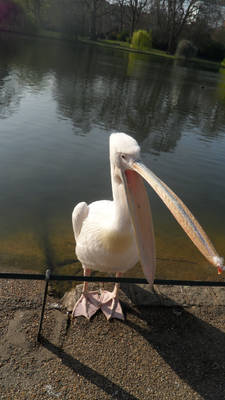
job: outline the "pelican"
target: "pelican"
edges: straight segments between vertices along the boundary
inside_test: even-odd
[[[145,276],[150,285],[153,286],[156,266],[155,246],[154,233],[150,206],[143,179],[152,187],[169,209],[175,218],[199,250],[211,264],[217,268],[219,274],[224,270],[223,259],[218,254],[201,226],[188,209],[172,190],[141,162],[140,155],[140,148],[135,139],[124,133],[111,133],[109,142],[111,178],[113,201],[105,200],[96,201],[88,205],[84,202],[77,204],[72,212],[72,222],[76,246],[75,250],[84,270],[84,276],[89,276],[92,270],[114,273],[119,277],[140,261]],[[106,290],[88,292],[88,282],[84,282],[82,294],[73,309],[72,316],[76,317],[82,315],[89,319],[100,307],[107,319],[114,318],[125,319],[118,298],[119,283],[116,283],[112,292],[104,291]]]

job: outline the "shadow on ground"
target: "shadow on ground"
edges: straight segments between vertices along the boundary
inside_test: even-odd
[[[106,393],[113,397],[117,394],[116,398],[119,398],[133,400],[138,400],[136,397],[126,391],[120,386],[114,383],[109,379],[86,365],[85,365],[57,346],[52,343],[42,336],[41,336],[40,340],[42,344],[46,349],[54,354],[61,359],[62,362],[65,366],[70,368],[73,372],[82,376],[88,381],[104,391]]]
[[[202,320],[201,317],[201,308],[197,307],[199,311],[199,317],[187,311],[183,308],[174,303],[174,307],[151,307],[136,307],[136,310],[132,308],[128,311],[132,313],[137,313],[138,317],[147,322],[147,329],[144,329],[137,325],[129,321],[125,322],[133,329],[134,329],[148,341],[149,345],[156,349],[160,356],[166,361],[179,377],[187,383],[191,388],[202,396],[206,400],[225,399],[225,333],[221,330]],[[218,320],[223,320],[224,307],[217,307],[213,315]],[[142,291],[140,287],[136,289]],[[225,326],[222,324],[223,330]]]
[[[151,348],[155,350],[159,355],[174,372],[177,376],[205,400],[225,399],[225,344],[224,307],[212,307],[207,310],[197,307],[189,312],[175,303],[170,307],[164,307],[160,306],[154,307],[133,307],[123,303],[123,308],[128,317],[125,322],[116,321],[121,326],[118,326],[118,331],[122,331],[123,327],[130,328],[131,332],[136,332],[138,337],[142,336]],[[46,338],[42,336],[41,341],[42,345],[60,359],[63,365],[70,368],[71,371],[82,376],[88,381],[102,390],[108,395],[114,397],[116,392],[116,398],[123,399],[138,400],[138,398],[131,394],[121,386],[115,383],[109,378],[100,373],[81,362]],[[99,321],[97,316],[93,321],[93,332],[97,323],[101,322],[103,329],[105,329],[103,321]],[[164,364],[162,371],[162,378],[166,368]],[[85,328],[86,320],[84,325],[80,324],[81,330]],[[151,358],[149,364],[151,369]],[[139,287],[137,290],[144,290]]]

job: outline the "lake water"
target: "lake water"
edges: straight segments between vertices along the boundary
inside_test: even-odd
[[[109,177],[108,140],[112,131],[123,131],[135,137],[141,145],[143,161],[182,198],[205,229],[221,256],[225,255],[225,70],[212,70],[193,65],[184,65],[170,60],[128,53],[119,50],[79,44],[75,46],[61,42],[1,35],[0,40],[0,258],[1,270],[9,271],[13,268],[44,270],[46,265],[52,265],[58,273],[76,273],[81,267],[74,263],[74,242],[71,224],[71,213],[76,202],[111,198],[111,186]],[[186,236],[162,202],[152,190],[148,189],[153,213],[157,251],[157,277],[180,279],[217,279],[216,269],[211,267]],[[130,276],[141,276],[141,270],[136,268],[129,272]]]

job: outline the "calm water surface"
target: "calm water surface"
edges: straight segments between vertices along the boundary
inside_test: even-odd
[[[79,268],[74,262],[74,242],[71,225],[71,212],[76,202],[111,198],[111,186],[109,177],[108,140],[111,131],[123,131],[135,137],[141,145],[144,162],[179,195],[204,227],[220,254],[225,255],[225,70],[215,71],[182,65],[172,61],[86,45],[74,46],[60,42],[19,38],[3,35],[0,38],[0,263],[2,270],[10,271],[12,267],[42,271],[46,265],[52,265],[59,273],[74,272]],[[157,254],[157,277],[188,279],[217,279],[216,272],[195,248],[158,197],[148,188],[151,202],[156,236]],[[141,275],[141,269],[137,268],[130,272],[130,276]]]

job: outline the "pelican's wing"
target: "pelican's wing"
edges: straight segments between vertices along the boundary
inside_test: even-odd
[[[72,222],[75,240],[77,240],[81,230],[83,222],[87,217],[88,215],[89,209],[86,203],[84,202],[79,202],[75,207],[72,214]]]

